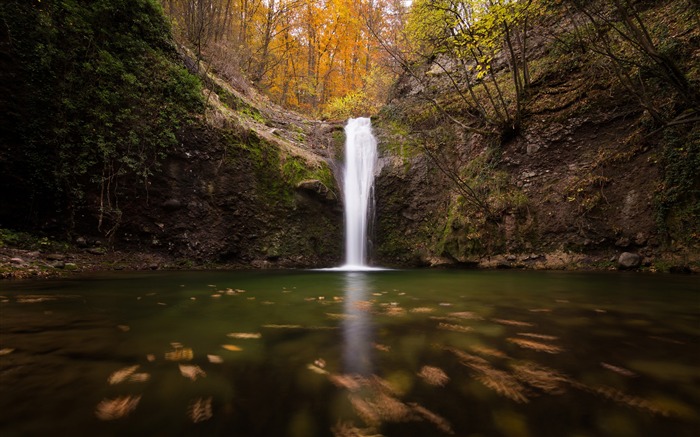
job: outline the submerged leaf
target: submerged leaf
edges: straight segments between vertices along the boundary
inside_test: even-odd
[[[261,325],[265,328],[280,329],[298,329],[303,327],[301,325],[283,324],[267,324],[265,325]]]
[[[200,367],[196,365],[189,365],[179,364],[179,368],[182,375],[194,381],[199,377],[206,377],[206,373]]]
[[[430,313],[435,311],[434,308],[426,307],[417,307],[410,309],[411,314],[412,313]]]
[[[541,343],[524,339],[516,338],[508,338],[507,340],[521,347],[534,350],[540,352],[544,352],[552,354],[560,353],[564,350],[557,346]]]
[[[224,344],[226,345],[222,345],[223,348],[230,351],[242,351],[243,349],[238,346],[229,344]]]
[[[504,319],[497,319],[493,318],[495,319],[490,319],[494,322],[505,325],[513,326],[526,327],[530,327],[534,326],[534,324],[526,322]]]
[[[146,373],[133,373],[129,378],[129,382],[146,382],[151,379],[150,378],[150,374]]]
[[[525,389],[514,377],[507,373],[493,368],[486,369],[483,369],[476,377],[479,381],[487,387],[512,400],[519,403],[527,403],[528,399],[524,396]]]
[[[241,332],[239,333],[231,333],[227,334],[227,337],[239,339],[258,339],[262,337],[261,333],[249,333]]]
[[[326,374],[330,373],[329,372],[322,368],[314,364],[308,364],[307,367],[310,370],[316,373],[325,375]]]
[[[549,335],[524,332],[526,333],[518,333],[517,335],[533,338],[544,340],[550,340],[548,341],[558,340],[558,337]]]
[[[109,384],[114,385],[122,382],[128,379],[140,366],[135,364],[134,366],[130,366],[119,370],[112,373],[108,379]]]
[[[208,420],[213,417],[212,408],[212,396],[207,398],[199,398],[193,401],[190,405],[188,409],[189,415],[191,419],[194,423],[197,423]]]
[[[219,356],[218,355],[214,355],[208,354],[207,357],[209,362],[211,363],[218,364],[223,363],[223,359]]]
[[[413,410],[421,416],[428,421],[432,423],[441,431],[446,434],[453,435],[454,433],[450,424],[446,419],[420,405],[416,403],[409,403]]]
[[[418,374],[418,376],[425,380],[429,384],[437,386],[444,386],[448,382],[450,378],[446,375],[444,371],[439,368],[431,366],[423,366]]]
[[[118,419],[126,416],[136,408],[140,400],[141,396],[125,395],[127,396],[121,396],[114,399],[104,399],[97,405],[95,413],[98,418],[106,421]]]
[[[563,374],[551,369],[531,363],[513,365],[514,374],[517,379],[531,386],[550,394],[563,394],[565,391],[565,385],[570,382],[570,378]]]
[[[634,377],[638,376],[636,373],[628,369],[617,366],[612,365],[604,362],[600,362],[601,366],[607,369],[624,376],[629,377]]]
[[[193,350],[190,348],[184,348],[180,347],[172,351],[165,353],[165,359],[169,361],[189,361],[193,359]]]
[[[456,324],[451,324],[442,322],[438,324],[438,328],[440,329],[452,331],[457,332],[469,332],[473,331],[473,328]]]

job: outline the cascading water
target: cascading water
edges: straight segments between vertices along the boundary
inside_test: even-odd
[[[346,245],[346,263],[342,269],[357,270],[367,269],[367,232],[373,206],[374,171],[377,160],[377,142],[372,133],[370,118],[349,119],[345,129],[346,136],[345,151],[344,191]]]

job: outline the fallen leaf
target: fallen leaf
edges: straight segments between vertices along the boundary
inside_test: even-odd
[[[532,341],[518,338],[508,338],[507,340],[521,347],[537,351],[542,352],[553,354],[559,353],[563,351],[563,349],[557,346]]]
[[[109,384],[114,385],[122,382],[128,379],[140,366],[135,364],[134,366],[130,366],[119,370],[112,373],[108,379]]]
[[[223,362],[223,359],[220,357],[221,356],[208,354],[207,356],[208,360],[210,363],[219,364]]]
[[[603,362],[600,362],[601,366],[607,369],[624,376],[629,377],[634,377],[638,376],[637,374],[632,371],[628,369]]]
[[[151,379],[150,378],[150,374],[146,373],[135,373],[129,376],[129,382],[146,382]]]
[[[173,351],[167,352],[165,354],[165,359],[169,361],[189,361],[193,359],[193,352],[191,348],[178,348]]]
[[[141,396],[125,395],[127,396],[121,396],[114,399],[104,399],[97,405],[95,414],[100,420],[104,420],[106,421],[118,419],[126,416],[136,408],[140,400]]]
[[[236,333],[231,333],[227,334],[227,337],[239,339],[257,339],[261,338],[261,333],[254,333],[238,332],[234,332]]]
[[[526,322],[504,319],[490,319],[494,322],[505,325],[513,326],[530,327],[534,326],[533,324]]]
[[[448,382],[450,378],[446,375],[444,371],[439,368],[431,366],[423,366],[418,374],[418,376],[425,380],[429,384],[437,386],[444,386]]]
[[[544,340],[550,340],[550,341],[554,340],[558,340],[558,337],[554,336],[541,334],[531,333],[518,333],[517,335]]]
[[[194,381],[199,377],[206,377],[206,373],[200,367],[196,365],[189,365],[179,364],[179,368],[182,375]]]
[[[194,423],[198,423],[209,419],[213,416],[212,409],[212,396],[207,398],[199,398],[191,403],[188,409],[190,417]]]
[[[223,348],[230,351],[242,351],[242,347],[241,349],[240,347],[235,345],[226,344],[221,346],[223,347]]]
[[[442,322],[438,324],[438,328],[441,329],[457,332],[469,332],[473,331],[473,328],[466,326],[459,325],[455,324],[450,324]]]
[[[308,364],[307,367],[310,370],[316,373],[325,375],[326,374],[330,373],[324,369],[317,366],[313,364]]]

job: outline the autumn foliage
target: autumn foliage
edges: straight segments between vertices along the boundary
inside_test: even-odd
[[[373,112],[385,98],[392,71],[390,59],[377,42],[376,36],[390,40],[400,27],[406,6],[399,0],[162,0],[165,11],[171,18],[176,34],[202,57],[213,64],[216,69],[241,74],[267,94],[272,101],[281,105],[336,118]]]

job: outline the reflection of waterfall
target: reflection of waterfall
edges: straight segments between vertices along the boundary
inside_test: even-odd
[[[349,119],[345,129],[346,136],[345,153],[344,194],[346,236],[346,269],[361,268],[365,267],[367,262],[367,231],[373,205],[374,170],[377,159],[377,143],[372,133],[370,118]]]
[[[345,318],[343,324],[343,356],[344,372],[351,374],[368,375],[372,374],[371,351],[372,353],[371,323],[370,314],[363,304],[368,301],[368,297],[370,293],[369,284],[369,278],[366,273],[350,272],[345,275],[345,291],[344,310]]]

